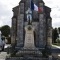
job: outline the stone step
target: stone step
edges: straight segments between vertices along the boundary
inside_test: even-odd
[[[11,58],[6,58],[6,60],[50,60],[47,58],[42,58],[30,57],[9,57]]]

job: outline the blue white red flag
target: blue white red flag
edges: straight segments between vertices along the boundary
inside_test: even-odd
[[[38,7],[38,6],[31,1],[31,10],[34,10],[39,12],[43,11],[43,9]]]

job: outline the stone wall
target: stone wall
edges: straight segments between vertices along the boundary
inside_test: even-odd
[[[11,34],[11,44],[15,44],[16,36],[16,18],[12,18],[12,23]]]
[[[38,12],[33,11],[33,16],[32,17],[33,17],[32,21],[33,23],[32,24],[35,29],[35,45],[36,45],[36,47],[39,47],[39,48],[45,47],[46,44],[48,45],[48,44],[50,45],[51,44],[52,35],[51,35],[52,34],[52,30],[51,29],[52,26],[49,25],[53,25],[51,24],[52,23],[52,21],[49,22],[49,20],[47,19],[47,17],[50,17],[50,8],[47,7],[44,5],[44,2],[42,0],[33,0],[33,2],[42,9],[42,11],[38,13]],[[13,41],[17,40],[17,46],[23,46],[24,45],[24,28],[27,25],[26,14],[25,13],[29,6],[31,5],[29,4],[29,0],[27,0],[25,1],[25,0],[21,0],[21,1],[17,7],[13,8],[14,16],[17,17],[17,20],[14,22],[13,20],[12,23],[14,23],[14,24],[12,25],[12,43]],[[16,26],[15,23],[17,23],[17,27],[15,27],[13,28],[13,26]],[[16,33],[13,33],[16,30],[17,30]],[[41,2],[39,3],[39,2]],[[17,12],[15,13],[15,12]],[[39,18],[37,19],[37,18]],[[17,33],[17,35],[16,34]],[[26,21],[25,21],[26,20]],[[15,29],[14,29],[15,28]],[[15,34],[15,35],[14,35]],[[14,36],[13,35],[14,35]],[[16,35],[16,36],[15,35]],[[16,39],[15,39],[16,38]],[[14,40],[15,39],[15,40]]]
[[[38,4],[40,5],[39,6],[42,10],[39,14],[39,46],[40,48],[44,48],[46,44],[46,39],[45,41],[46,37],[45,35],[47,34],[45,33],[46,31],[45,26],[46,28],[45,22],[46,22],[44,14],[44,3],[42,2]]]
[[[52,26],[51,22],[52,22],[51,18],[48,18],[47,23],[48,23],[47,32],[48,30],[47,35],[47,46],[50,47],[51,47],[52,43]]]
[[[19,15],[21,16],[18,16],[17,29],[17,46],[23,46],[23,26],[24,20],[23,22],[24,18],[24,15],[22,14]]]

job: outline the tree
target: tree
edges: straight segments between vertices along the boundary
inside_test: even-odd
[[[0,30],[1,32],[1,28],[0,26]]]
[[[57,43],[60,43],[60,39],[58,37],[56,40]]]
[[[60,27],[58,27],[59,35],[60,33]]]
[[[10,27],[7,25],[1,27],[1,31],[3,36],[8,37],[10,34]]]
[[[52,33],[53,43],[56,43],[56,39],[60,36],[58,36],[57,28],[56,28],[54,29],[53,29]]]

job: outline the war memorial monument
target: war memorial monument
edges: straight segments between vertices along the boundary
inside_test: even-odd
[[[50,52],[52,41],[52,20],[50,16],[51,8],[50,8],[46,6],[45,5],[43,1],[44,0],[21,0],[19,3],[19,5],[13,8],[13,14],[12,21],[11,36],[11,43],[10,54],[11,56],[6,58],[6,60],[50,60],[48,59],[52,60],[49,58],[49,54],[51,57],[51,52]],[[41,9],[40,12],[33,10],[31,10],[31,1],[35,4]]]

